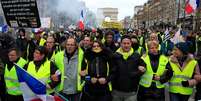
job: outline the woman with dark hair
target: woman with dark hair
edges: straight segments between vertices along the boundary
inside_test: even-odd
[[[142,76],[139,83],[140,87],[139,85],[138,97],[138,101],[165,101],[165,87],[164,83],[168,82],[168,80],[172,77],[173,73],[172,68],[171,70],[170,64],[168,60],[168,57],[164,56],[165,55],[160,54],[159,49],[158,51],[159,43],[156,41],[150,41],[147,43],[148,49],[148,54],[144,54],[142,57],[143,60],[146,64],[146,71]]]
[[[81,76],[85,76],[86,80],[86,82],[83,93],[82,100],[83,101],[111,101],[111,95],[110,93],[111,87],[109,84],[109,79],[108,81],[110,74],[109,76],[110,64],[110,57],[109,55],[113,52],[111,52],[103,47],[103,44],[99,41],[94,41],[92,45],[92,48],[86,51],[85,56],[87,62],[88,68],[84,68],[81,74]]]

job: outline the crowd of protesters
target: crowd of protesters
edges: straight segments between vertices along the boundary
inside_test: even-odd
[[[1,52],[4,51],[1,57],[0,74],[1,75],[0,92],[1,101],[23,101],[23,93],[20,89],[20,84],[19,84],[14,63],[20,66],[35,78],[46,84],[47,91],[47,95],[53,95],[57,93],[64,97],[70,101],[164,101],[167,96],[170,101],[188,101],[191,95],[195,93],[194,99],[197,101],[201,100],[201,53],[201,33],[197,32],[184,31],[180,28],[168,29],[140,29],[136,30],[130,29],[124,32],[111,29],[97,29],[97,31],[81,30],[66,30],[62,25],[58,32],[50,31],[46,31],[42,28],[29,32],[22,28],[19,28],[15,38],[11,37],[12,43],[2,42],[6,40],[0,40],[1,44]],[[166,90],[170,93],[165,95]]]

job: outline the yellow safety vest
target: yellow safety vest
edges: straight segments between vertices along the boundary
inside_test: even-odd
[[[43,38],[41,38],[39,44],[39,46],[44,46],[46,42],[47,41]],[[30,44],[27,45],[26,54],[27,52],[26,60],[29,61],[28,57],[30,53],[29,52]]]
[[[195,67],[196,67],[197,62],[196,60],[192,60],[185,66],[184,70],[181,71],[179,66],[177,64],[170,62],[170,64],[172,68],[172,69],[174,72],[173,76],[170,81],[170,92],[173,93],[177,93],[185,95],[191,95],[193,92],[193,87],[183,87],[181,83],[182,81],[186,81],[192,78],[192,76],[194,72]]]
[[[156,73],[153,72],[152,67],[150,61],[149,55],[145,55],[147,56],[143,56],[142,58],[146,64],[147,69],[146,71],[142,76],[140,80],[140,85],[142,85],[144,87],[149,88],[151,86],[152,82],[155,82],[156,83],[156,87],[159,88],[164,88],[165,86],[158,81],[152,80],[154,74],[159,75],[157,76],[162,76],[164,73],[166,69],[166,66],[168,62],[168,58],[166,56],[162,55],[161,55],[159,59],[159,63],[158,68]]]
[[[39,44],[39,46],[44,46],[46,42],[47,41],[43,38],[41,38]]]
[[[7,65],[7,63],[5,67],[5,72],[4,76],[5,80],[7,93],[11,95],[22,95],[22,93],[20,87],[20,82],[19,84],[18,79],[15,66],[12,67],[10,71],[8,70]],[[21,57],[17,63],[17,66],[18,64],[21,68],[25,67],[23,66],[28,62],[22,58]]]
[[[142,37],[143,36],[139,37],[140,42],[139,40],[140,43],[140,46],[143,46],[144,38]]]
[[[49,61],[53,61],[55,59],[56,51],[54,50],[51,57],[50,58],[49,60],[47,56],[47,58]]]
[[[32,60],[28,65],[27,72],[34,77],[40,81],[44,84],[48,84],[50,81],[50,75],[51,77],[50,70],[50,61],[48,60],[43,64],[41,65],[38,71],[36,71],[36,68],[34,63]],[[47,94],[53,93],[53,90],[51,89],[47,89]]]
[[[64,66],[64,51],[60,51],[62,52],[58,52],[55,56],[55,64],[59,69],[61,72],[61,82],[56,88],[57,91],[62,91],[64,87],[64,79],[66,78],[64,74],[65,67]],[[83,51],[81,48],[78,48],[78,69],[76,70],[78,70],[77,74],[78,72],[77,77],[77,91],[81,92],[83,87],[85,83],[84,80],[82,83],[81,76],[79,74],[81,71],[81,67],[83,59],[84,52]]]
[[[139,54],[142,55],[142,47],[140,45],[139,48],[135,51]]]

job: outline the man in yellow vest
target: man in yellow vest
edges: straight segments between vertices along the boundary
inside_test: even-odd
[[[53,36],[48,36],[47,39],[45,46],[45,47],[47,51],[47,57],[49,60],[53,60],[57,52],[59,52],[61,50],[60,46],[55,44],[55,40]]]
[[[173,101],[188,101],[188,100],[190,96],[193,92],[193,87],[197,84],[198,80],[195,79],[196,74],[197,75],[200,75],[199,67],[197,62],[194,58],[193,55],[189,54],[188,49],[189,51],[189,45],[191,45],[187,42],[180,42],[175,45],[175,46],[172,53],[173,54],[170,58],[170,64],[174,73],[173,72],[173,76],[169,82],[169,86],[170,86],[169,90],[170,94],[170,100]]]
[[[141,45],[140,47],[139,41],[137,37],[138,36],[132,36],[131,39],[132,43],[132,47],[136,53],[137,51],[138,55],[139,53],[141,57],[145,52],[143,47]]]
[[[24,61],[24,59],[20,57],[19,52],[16,48],[11,48],[13,49],[10,49],[8,53],[9,61],[10,62],[6,63],[5,67],[5,71],[4,76],[6,87],[7,94],[6,97],[6,101],[23,101],[22,93],[20,89],[20,83],[18,82],[18,78],[16,72],[16,70],[14,64],[15,63],[21,67],[22,67],[27,63],[25,59]]]
[[[165,87],[164,83],[166,82],[172,77],[173,73],[172,69],[171,68],[167,57],[161,54],[160,53],[158,49],[159,45],[160,44],[156,41],[149,41],[148,44],[148,50],[149,48],[148,54],[144,54],[142,57],[142,58],[146,64],[146,71],[144,75],[143,74],[140,80],[140,84],[138,94],[138,100],[141,101],[164,101],[165,99]]]
[[[40,29],[33,35],[35,35],[35,39],[36,39],[38,45],[40,46],[44,46],[46,41],[43,37],[44,32],[42,31],[44,30]]]
[[[45,47],[41,46],[40,46],[36,48],[34,52],[33,61],[31,61],[26,65],[25,65],[24,69],[27,70],[28,73],[43,83],[46,84],[47,88],[47,94],[54,94],[54,89],[59,83],[60,82],[59,77],[59,72],[60,72],[53,63],[54,62],[49,61],[46,57],[46,51]]]
[[[33,33],[34,33],[34,37],[28,41],[27,47],[25,55],[27,61],[32,61],[33,59],[33,54],[35,50],[36,47],[39,46],[44,46],[46,42],[46,41],[43,37],[42,39],[42,35],[43,31],[41,29],[39,30],[40,29],[36,30],[36,28]]]
[[[82,49],[78,47],[78,45],[75,38],[71,37],[69,37],[66,41],[65,46],[65,50],[58,53],[56,55],[54,60],[56,65],[59,69],[61,72],[61,82],[57,88],[58,91],[60,91],[60,95],[61,94],[68,99],[70,100],[68,101],[79,101],[80,97],[80,94],[82,90],[83,85],[84,87],[84,82],[82,82],[82,79],[80,75],[81,71],[81,67],[84,65],[81,63],[85,63],[82,61],[84,60],[83,57],[84,54]]]

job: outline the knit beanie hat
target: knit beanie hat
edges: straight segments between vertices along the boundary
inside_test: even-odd
[[[180,42],[175,45],[180,51],[181,51],[185,54],[188,54],[189,50],[189,45],[191,45],[187,43],[189,42]]]

